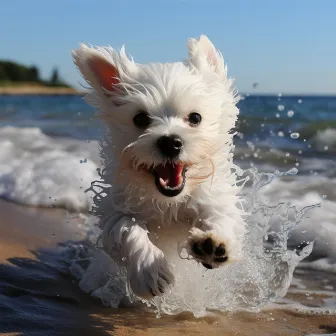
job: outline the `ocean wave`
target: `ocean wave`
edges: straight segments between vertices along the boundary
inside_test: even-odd
[[[4,198],[17,203],[33,206],[56,207],[63,207],[73,211],[87,212],[90,208],[92,195],[83,191],[98,177],[97,170],[99,162],[97,144],[96,142],[88,142],[69,139],[53,138],[43,134],[39,128],[28,128],[4,127],[0,130],[0,197]]]
[[[331,273],[335,273],[336,275],[336,260],[334,260],[331,258],[323,258],[308,262],[302,262],[299,266],[301,267],[299,268],[311,269],[315,270],[320,271]]]
[[[300,222],[300,226],[294,229],[291,233],[289,243],[295,247],[299,247],[303,243],[314,243],[313,251],[310,258],[314,259],[329,258],[336,261],[336,246],[335,242],[336,232],[336,215],[335,211],[336,193],[336,179],[328,178],[324,176],[296,176],[291,178],[276,180],[262,189],[260,197],[269,205],[274,206],[280,203],[284,203],[299,208],[305,207],[310,204],[318,204],[320,207],[311,210],[307,216]],[[273,226],[276,227],[276,218]]]
[[[313,138],[317,133],[323,131],[327,129],[336,129],[336,121],[332,119],[330,120],[317,121],[315,120],[313,121],[308,124],[300,129],[299,130],[300,135],[304,138],[309,139]]]
[[[312,142],[315,149],[319,151],[335,151],[336,149],[336,128],[327,128],[323,130],[319,130],[316,135],[312,138]]]

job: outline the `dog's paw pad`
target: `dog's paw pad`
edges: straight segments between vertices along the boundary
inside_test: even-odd
[[[224,243],[216,241],[216,240],[209,236],[205,237],[203,236],[196,239],[192,237],[189,242],[190,244],[190,251],[192,255],[196,260],[201,262],[204,267],[210,269],[217,268],[228,260],[227,252]]]
[[[224,256],[226,252],[224,244],[220,244],[216,249],[215,252],[215,256],[220,257]]]

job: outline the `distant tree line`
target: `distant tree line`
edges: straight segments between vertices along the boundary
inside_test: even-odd
[[[14,62],[10,61],[0,60],[0,84],[7,84],[23,82],[39,83],[39,84],[56,87],[68,87],[70,86],[61,79],[57,68],[53,69],[49,80],[43,80],[40,76],[40,72],[37,66],[27,66]]]

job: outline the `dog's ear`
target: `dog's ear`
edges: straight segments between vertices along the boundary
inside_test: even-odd
[[[112,91],[116,90],[115,85],[119,83],[120,79],[119,73],[115,65],[102,53],[95,49],[87,47],[86,45],[82,44],[80,48],[72,51],[73,60],[76,65],[81,73],[83,77],[91,86],[97,90],[102,90],[102,88],[108,91]]]
[[[211,70],[221,75],[226,75],[226,68],[224,64],[224,60],[220,52],[219,52],[208,38],[207,36],[201,35],[199,39],[192,38],[188,40],[188,49],[189,63],[200,71]]]

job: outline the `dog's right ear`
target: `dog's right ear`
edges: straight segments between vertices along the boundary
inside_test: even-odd
[[[226,76],[227,72],[227,69],[224,63],[224,60],[220,52],[219,52],[208,38],[207,36],[201,35],[199,39],[192,38],[188,40],[188,62],[194,67],[200,71],[213,71],[222,76]]]
[[[82,43],[80,48],[72,51],[73,60],[76,65],[84,78],[93,89],[104,91],[116,91],[116,84],[120,83],[120,78],[119,73],[116,67],[112,62],[112,59],[108,59],[104,54],[93,48],[90,48],[83,44]]]

